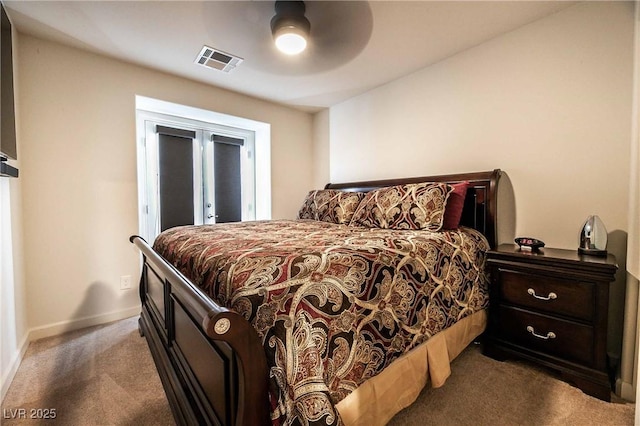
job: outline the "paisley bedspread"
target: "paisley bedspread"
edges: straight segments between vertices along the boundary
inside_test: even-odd
[[[271,413],[274,424],[341,424],[334,405],[365,381],[379,373],[395,359],[460,319],[488,306],[487,279],[484,272],[484,259],[488,244],[479,232],[468,228],[438,232],[403,230],[374,229],[307,220],[275,220],[172,228],[162,233],[154,242],[154,249],[217,302],[240,313],[252,323],[262,340],[270,371]]]

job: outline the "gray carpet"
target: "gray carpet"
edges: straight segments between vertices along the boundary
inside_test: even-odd
[[[25,409],[28,418],[32,409],[55,409],[56,417],[54,423],[64,425],[174,425],[173,418],[145,340],[138,335],[136,317],[104,325],[80,330],[62,335],[39,340],[31,343],[2,405],[4,417],[12,417],[9,410]],[[39,424],[35,419],[4,419],[2,425]]]
[[[2,425],[44,424],[79,425],[174,425],[172,416],[145,340],[137,334],[137,317],[32,342],[2,405]],[[478,346],[472,345],[455,360],[452,367],[452,375],[444,386],[438,389],[426,389],[414,404],[401,412],[390,422],[391,426],[414,425],[634,425],[634,404],[621,401],[606,403],[586,395],[579,390],[557,379],[549,372],[524,363],[495,361],[482,355]],[[44,422],[33,419],[10,419],[17,409],[24,409],[28,418],[32,409],[55,409],[56,419]]]
[[[635,405],[624,401],[612,394],[612,402],[608,403],[587,395],[578,389],[556,378],[553,372],[524,362],[511,361],[501,362],[483,356],[479,346],[473,344],[452,362],[452,374],[442,388],[425,388],[415,403],[396,415],[388,425],[393,426],[408,425],[529,425],[533,426],[552,425],[598,426],[611,425],[634,425]]]

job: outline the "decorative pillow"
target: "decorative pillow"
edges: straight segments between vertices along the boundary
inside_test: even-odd
[[[308,193],[298,214],[297,219],[309,219],[334,223],[339,224],[349,224],[359,204],[364,197],[364,193],[360,192],[349,192],[334,190],[313,190]]]
[[[459,227],[460,222],[467,190],[469,185],[468,180],[457,184],[452,184],[453,190],[450,194],[446,204],[442,229],[455,229]]]
[[[372,228],[407,229],[438,231],[442,228],[445,206],[449,195],[453,188],[445,183],[428,183],[408,184],[382,188],[368,192],[360,204],[352,219],[351,224]]]

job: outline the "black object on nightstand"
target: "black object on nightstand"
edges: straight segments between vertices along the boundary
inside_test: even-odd
[[[485,337],[484,354],[497,359],[504,359],[513,356],[533,361],[559,371],[563,379],[575,385],[588,394],[609,402],[611,389],[607,366],[607,327],[609,288],[618,267],[614,256],[598,257],[580,255],[577,251],[548,248],[538,251],[524,251],[511,244],[504,244],[487,253],[487,266],[491,278],[489,320]]]

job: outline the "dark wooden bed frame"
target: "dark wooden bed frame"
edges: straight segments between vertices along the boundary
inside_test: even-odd
[[[234,312],[218,305],[162,258],[140,236],[133,236],[129,239],[144,255],[139,289],[142,307],[139,323],[140,333],[145,336],[154,360],[176,422],[185,425],[270,425],[268,386],[268,368],[259,337],[248,321]],[[433,181],[455,183],[465,181],[471,182],[466,197],[461,224],[478,230],[486,236],[492,249],[497,243],[497,186],[501,171],[495,171],[336,184],[327,184],[325,188],[349,191],[366,191],[392,185]]]

